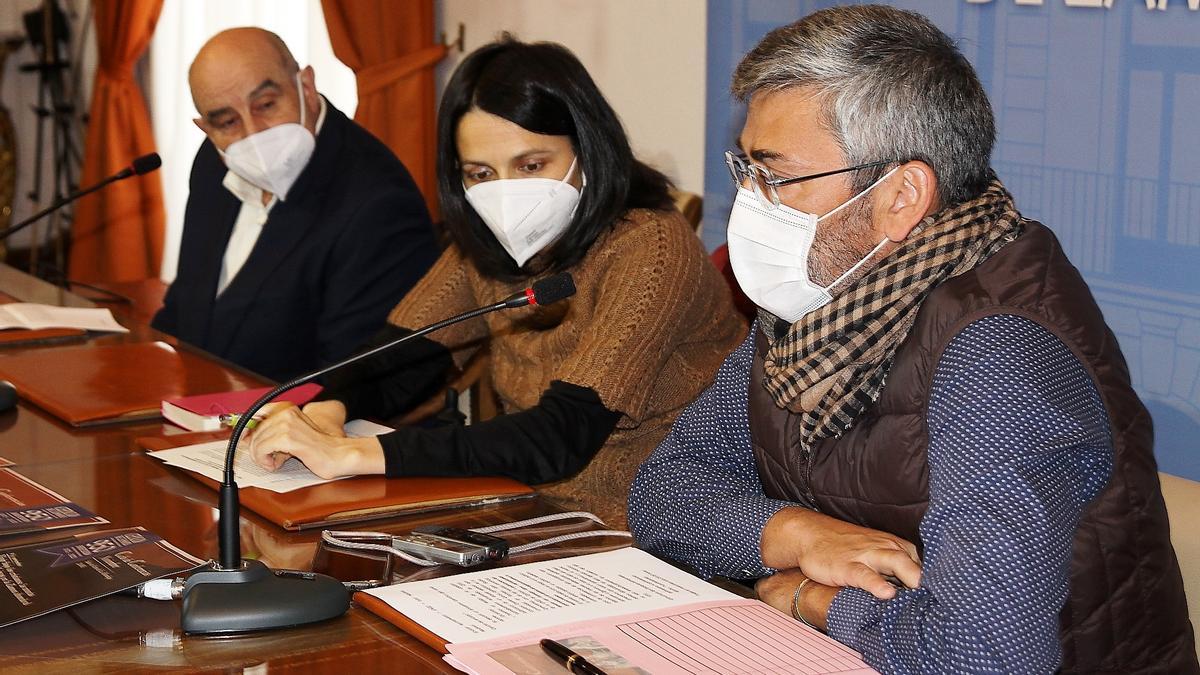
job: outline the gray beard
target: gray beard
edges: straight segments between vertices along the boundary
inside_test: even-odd
[[[878,243],[872,228],[870,213],[872,204],[869,196],[865,196],[832,218],[818,223],[815,239],[808,258],[809,278],[815,284],[825,288],[870,253]]]

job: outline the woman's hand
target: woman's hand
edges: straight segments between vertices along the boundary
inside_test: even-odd
[[[258,525],[249,519],[242,519],[239,527],[244,558],[256,559],[273,569],[306,570],[312,569],[314,559],[320,544],[319,539],[314,541],[291,532],[283,532],[278,527]]]
[[[376,438],[347,438],[340,424],[331,424],[332,416],[315,419],[311,418],[291,403],[272,403],[262,409],[263,418],[251,433],[249,447],[252,460],[258,465],[270,471],[276,470],[291,457],[296,457],[318,476],[327,479],[351,475],[384,473],[385,467],[382,447]]]
[[[869,592],[879,599],[892,599],[897,589],[883,577],[892,576],[913,589],[920,583],[921,569],[916,547],[911,543],[892,534],[848,523],[814,511],[798,507],[789,507],[777,512],[768,522],[763,531],[761,544],[762,558],[765,565],[779,569],[798,568],[816,582],[829,586],[853,586]]]
[[[328,434],[336,436],[344,436],[343,429],[345,425],[347,413],[344,404],[335,400],[328,400],[310,403],[304,406],[302,411],[316,426],[320,430]]]

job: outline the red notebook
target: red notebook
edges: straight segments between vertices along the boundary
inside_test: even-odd
[[[221,429],[220,414],[242,414],[256,401],[271,390],[270,386],[253,389],[199,395],[163,400],[161,406],[162,416],[173,423],[190,431],[215,431]],[[306,403],[316,396],[321,390],[321,386],[314,383],[309,383],[283,393],[275,398],[272,402],[290,402],[300,406]]]

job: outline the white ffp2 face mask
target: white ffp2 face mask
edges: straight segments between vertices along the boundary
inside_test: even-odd
[[[304,126],[306,109],[299,71],[296,73],[296,84],[299,92],[300,110],[300,123],[291,122],[277,125],[246,137],[230,144],[222,154],[228,169],[255,186],[284,200],[288,192],[311,158],[315,148],[315,136]]]
[[[739,186],[728,224],[728,248],[731,267],[740,286],[749,299],[772,314],[790,323],[827,304],[833,299],[830,289],[852,274],[871,258],[889,241],[886,237],[868,254],[825,288],[814,284],[809,276],[808,263],[818,223],[853,203],[895,172],[898,167],[890,171],[870,186],[823,216],[796,210],[782,204],[772,209],[763,206],[753,191]]]
[[[534,255],[559,238],[568,227],[580,200],[580,191],[568,183],[576,168],[577,157],[562,180],[539,178],[504,179],[481,182],[465,190],[466,199],[518,266],[522,266]]]

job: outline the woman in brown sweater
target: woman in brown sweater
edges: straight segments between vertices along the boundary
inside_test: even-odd
[[[300,408],[276,407],[252,436],[251,450],[257,463],[273,469],[294,455],[323,477],[380,472],[392,476],[503,475],[537,485],[568,507],[592,510],[613,526],[624,527],[628,486],[639,464],[666,434],[677,413],[707,387],[724,357],[744,335],[744,326],[731,303],[728,289],[682,216],[673,209],[665,176],[634,159],[618,119],[578,60],[562,46],[502,39],[468,55],[453,76],[443,96],[438,125],[440,202],[451,243],[434,267],[392,312],[389,327],[372,342],[377,345],[424,325],[507,296],[549,273],[570,271],[579,292],[566,302],[494,313],[409,342],[409,346],[340,373],[328,383],[322,400]],[[387,419],[421,402],[446,382],[446,373],[485,345],[491,350],[491,377],[506,414],[470,426],[406,427],[378,438],[350,439],[340,431],[347,416]]]

